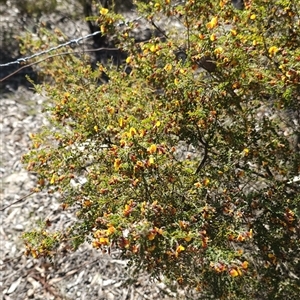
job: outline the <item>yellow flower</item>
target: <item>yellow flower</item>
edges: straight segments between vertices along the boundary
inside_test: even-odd
[[[114,163],[114,167],[115,171],[118,171],[121,165],[121,159],[117,158],[118,159],[115,159]]]
[[[154,144],[153,144],[146,150],[151,154],[152,154],[156,152],[157,150],[157,146]]]
[[[106,29],[104,25],[101,25],[100,28],[101,33],[105,33]]]
[[[131,137],[132,137],[137,134],[137,132],[135,128],[133,127],[131,127],[129,131],[129,132],[128,136]]]
[[[236,277],[239,276],[239,272],[235,269],[231,269],[229,273],[232,277]]]
[[[143,167],[144,165],[142,161],[137,161],[136,164],[138,167]]]
[[[200,188],[202,186],[200,182],[197,182],[193,185],[197,188]]]
[[[208,186],[210,182],[211,181],[207,178],[203,180],[203,184],[204,186]]]
[[[239,234],[236,239],[237,241],[241,242],[245,241],[245,237],[241,234]]]
[[[249,232],[246,233],[248,238],[253,238],[253,230],[252,227],[249,231]]]
[[[140,129],[139,131],[139,135],[140,137],[144,137],[146,134],[146,130],[144,129]]]
[[[50,179],[50,184],[54,184],[56,180],[56,176],[57,175],[53,174],[51,180]]]
[[[237,31],[234,29],[233,29],[230,31],[233,36],[236,36],[237,35]]]
[[[161,7],[160,3],[155,3],[154,7],[157,9],[160,9]]]
[[[212,41],[215,41],[217,38],[215,34],[212,34],[210,37],[211,42]]]
[[[216,54],[220,54],[224,52],[222,51],[224,51],[222,47],[219,47],[215,49],[214,52]]]
[[[218,19],[217,17],[213,17],[211,21],[210,22],[206,24],[207,29],[212,29],[216,27],[218,23]]]
[[[152,239],[153,241],[156,235],[156,233],[154,232],[150,232],[148,235],[148,240],[150,240],[151,241]]]
[[[120,140],[120,145],[121,147],[125,147],[126,145],[126,141],[124,140]]]
[[[244,156],[248,156],[249,152],[249,150],[250,149],[246,148],[243,150]]]
[[[103,7],[100,9],[100,14],[102,15],[106,15],[108,13],[108,9],[107,9]]]
[[[39,254],[38,253],[35,249],[31,249],[31,254],[34,259],[38,258]]]
[[[149,165],[153,165],[154,163],[154,159],[152,155],[149,157],[149,163],[148,161]]]
[[[115,112],[115,108],[110,106],[109,107],[108,105],[107,110],[112,116]]]
[[[220,0],[219,4],[221,8],[222,8],[226,5],[227,1],[221,0]]]
[[[161,228],[155,227],[155,229],[156,233],[157,233],[161,235],[163,234],[163,229]]]
[[[100,243],[98,244],[104,245],[108,245],[109,243],[109,239],[106,237],[100,237],[98,242]]]
[[[245,261],[242,263],[242,267],[243,269],[247,269],[249,264],[247,261]]]
[[[131,63],[132,59],[131,55],[130,57],[129,55],[126,59],[126,63],[129,64]]]
[[[124,128],[125,124],[125,120],[122,118],[120,118],[119,121],[119,126],[122,128]]]
[[[144,201],[141,205],[141,213],[143,214],[145,212],[146,208],[146,202]]]
[[[166,66],[164,68],[165,71],[170,72],[172,69],[172,65],[168,63],[167,65],[166,63]]]
[[[159,126],[160,128],[161,122],[160,121],[157,121],[154,127],[158,128]]]
[[[116,228],[114,226],[110,225],[106,231],[106,233],[108,236],[113,234],[114,232],[115,234]]]
[[[185,250],[185,247],[181,245],[179,245],[176,249],[176,253],[179,253]]]
[[[212,26],[215,27],[217,26],[218,22],[218,18],[217,17],[213,17],[211,21]]]
[[[132,206],[129,204],[125,204],[125,207],[123,211],[124,216],[127,216],[125,217],[129,216],[132,210]]]
[[[153,45],[150,47],[150,51],[154,53],[158,51],[159,50],[159,46],[157,45]]]
[[[252,20],[256,19],[256,15],[254,14],[253,13],[250,17],[251,21]]]
[[[273,56],[280,50],[275,46],[271,46],[273,47],[270,47],[268,51],[271,56]]]

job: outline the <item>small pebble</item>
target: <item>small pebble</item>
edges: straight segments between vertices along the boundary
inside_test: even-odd
[[[18,224],[16,225],[15,226],[15,230],[22,231],[24,230],[24,226],[22,224]]]

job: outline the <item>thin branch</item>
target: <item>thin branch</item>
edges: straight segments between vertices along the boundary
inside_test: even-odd
[[[15,204],[16,204],[22,201],[35,193],[37,192],[34,191],[21,198],[15,201],[4,207],[0,209],[0,211],[3,211],[8,208]]]
[[[199,173],[200,171],[203,167],[208,158],[208,144],[205,144],[204,150],[204,154],[203,158],[201,162],[197,168],[197,171],[196,169],[195,174]]]
[[[166,39],[170,39],[169,38],[163,30],[157,25],[156,25],[154,21],[152,19],[151,23],[153,27],[154,26],[157,31],[158,29],[158,32],[162,34]]]

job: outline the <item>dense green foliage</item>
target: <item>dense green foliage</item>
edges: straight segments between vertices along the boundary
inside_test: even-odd
[[[157,38],[137,44],[130,38],[131,24],[121,30],[116,25],[121,17],[102,7],[98,20],[102,33],[116,36],[121,49],[128,53],[127,63],[132,70],[129,74],[111,64],[91,68],[86,57],[71,55],[58,56],[43,65],[43,72],[51,81],[35,88],[49,97],[47,112],[51,124],[32,138],[32,151],[23,157],[28,169],[39,175],[39,188],[59,192],[64,209],[74,209],[78,223],[62,232],[53,234],[51,227],[24,234],[28,252],[36,256],[51,255],[57,244],[66,243],[75,249],[83,241],[90,240],[95,248],[117,247],[136,267],[146,270],[154,276],[161,276],[197,290],[200,299],[284,299],[296,299],[300,292],[300,244],[300,193],[299,183],[300,159],[298,142],[299,126],[294,119],[299,119],[300,107],[300,5],[297,0],[255,1],[248,3],[243,11],[237,10],[226,1],[188,1],[174,6],[167,0],[155,0],[147,4],[139,3],[140,14],[156,25],[157,18],[173,19],[179,26],[174,32],[168,27],[165,39]],[[38,45],[38,41],[27,41],[25,45],[28,49]],[[110,79],[103,83],[100,79],[104,71]],[[49,34],[49,44],[56,40]]]

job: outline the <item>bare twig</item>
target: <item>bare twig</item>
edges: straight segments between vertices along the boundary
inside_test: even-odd
[[[154,28],[155,26],[156,31],[157,29],[159,33],[161,33],[168,41],[169,38],[163,30],[157,25],[156,25],[154,21],[152,19],[151,23]]]
[[[195,174],[199,173],[201,169],[202,169],[206,162],[208,158],[208,144],[205,144],[204,151],[204,155],[201,162],[197,168],[197,171],[196,169]]]
[[[31,277],[40,282],[46,291],[50,293],[51,295],[55,296],[55,299],[61,300],[62,298],[53,287],[49,284],[48,284],[46,280],[40,276],[34,274],[32,275],[31,276]]]
[[[21,198],[15,201],[4,207],[0,209],[0,211],[3,211],[8,208],[15,204],[16,204],[22,201],[35,193],[37,192],[35,191],[32,192]]]

